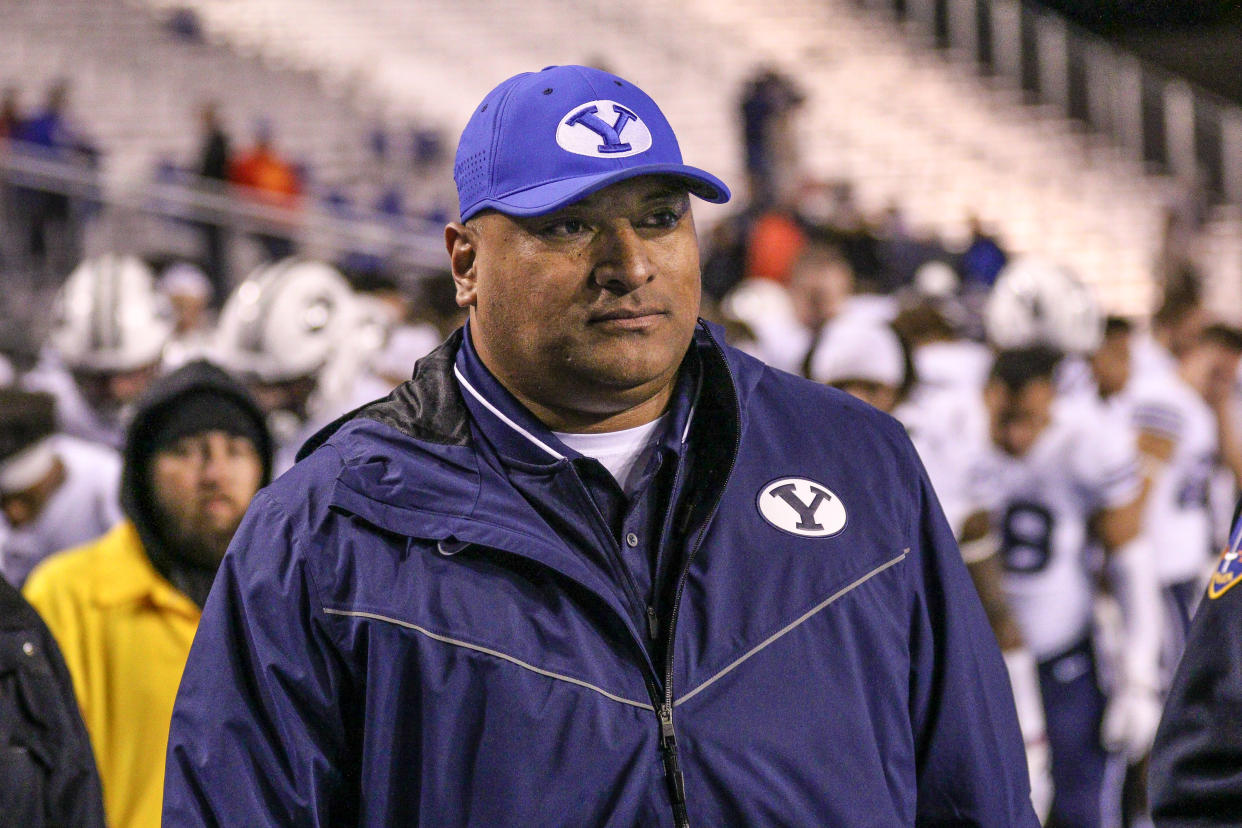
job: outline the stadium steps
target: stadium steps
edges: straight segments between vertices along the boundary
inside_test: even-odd
[[[670,112],[688,161],[713,170],[742,191],[738,97],[746,78],[760,65],[772,66],[799,80],[809,95],[798,131],[803,166],[816,179],[850,179],[865,210],[871,214],[897,202],[915,227],[963,241],[969,216],[976,213],[1015,251],[1048,256],[1073,266],[1096,287],[1109,310],[1143,314],[1155,300],[1151,266],[1158,250],[1165,208],[1177,190],[1047,109],[1024,105],[1020,91],[976,75],[973,67],[931,47],[881,15],[847,0],[788,0],[775,15],[768,0],[634,0],[624,6],[602,0],[179,0],[70,0],[89,9],[65,39],[47,21],[71,18],[55,0],[0,0],[0,7],[22,7],[35,50],[54,55],[41,64],[62,66],[100,29],[117,32],[110,45],[92,47],[117,59],[147,50],[157,58],[131,57],[142,69],[100,71],[98,87],[115,86],[121,109],[156,113],[166,119],[149,140],[137,135],[153,118],[129,119],[129,126],[108,127],[141,150],[187,158],[196,139],[191,102],[211,94],[209,77],[232,97],[227,114],[235,132],[261,111],[273,116],[282,144],[292,156],[310,156],[327,169],[359,161],[360,131],[375,120],[420,120],[456,134],[477,100],[501,77],[552,63],[596,61],[637,81]],[[211,42],[198,48],[169,43],[155,20],[175,6],[195,9]],[[1223,227],[1209,246],[1217,262],[1232,235]],[[178,49],[198,50],[182,67]],[[705,225],[723,213],[711,207],[703,215]]]

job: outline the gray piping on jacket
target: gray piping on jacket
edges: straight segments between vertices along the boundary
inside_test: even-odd
[[[848,593],[877,575],[905,559],[911,551],[907,547],[902,553],[893,559],[877,567],[839,590],[792,622],[764,640],[691,691],[675,701],[673,706],[679,706],[693,697],[760,651],[788,633],[798,626]]]
[[[479,652],[496,657],[543,676],[573,684],[593,691],[615,702],[654,712],[654,707],[650,704],[635,701],[618,696],[590,683],[572,677],[542,669],[502,652],[478,645],[441,635],[409,622],[369,612],[343,610],[324,608],[325,614],[370,619],[389,623],[413,630],[433,640]]]

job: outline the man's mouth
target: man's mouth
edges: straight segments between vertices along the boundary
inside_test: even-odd
[[[212,495],[205,497],[199,499],[200,507],[205,511],[211,511],[236,510],[236,505],[231,498],[225,495]]]
[[[663,310],[652,308],[618,308],[592,314],[589,318],[590,324],[602,324],[611,327],[626,329],[640,329],[653,324],[661,317],[665,315]]]

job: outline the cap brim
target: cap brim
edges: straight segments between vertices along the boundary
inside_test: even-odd
[[[680,179],[694,196],[713,203],[725,203],[732,197],[729,189],[721,180],[698,168],[681,164],[653,164],[631,167],[591,176],[580,176],[551,182],[496,198],[479,201],[461,216],[463,221],[486,209],[493,209],[504,214],[516,216],[538,216],[554,212],[614,183],[639,176],[652,175],[665,175]]]

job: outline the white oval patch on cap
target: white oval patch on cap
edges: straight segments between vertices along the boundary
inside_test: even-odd
[[[757,499],[758,510],[765,520],[777,529],[802,537],[825,537],[837,534],[844,528],[846,521],[846,511],[839,498],[822,484],[806,478],[790,477],[776,480],[766,485],[759,493]]]
[[[597,100],[580,105],[569,111],[561,118],[556,135],[556,142],[563,150],[580,155],[602,158],[622,158],[642,153],[652,146],[652,135],[647,127],[633,110],[618,103],[607,100]]]

